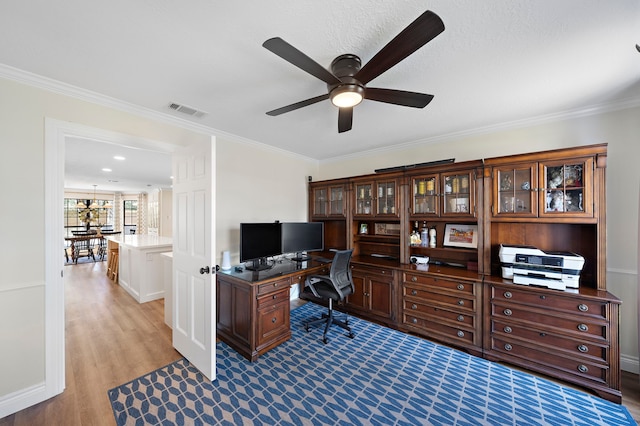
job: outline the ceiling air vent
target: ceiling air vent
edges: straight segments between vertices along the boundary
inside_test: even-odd
[[[197,109],[187,106],[175,103],[170,103],[169,108],[176,111],[192,116],[200,118],[206,114],[205,112],[197,110]]]

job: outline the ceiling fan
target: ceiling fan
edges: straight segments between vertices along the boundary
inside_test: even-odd
[[[327,93],[267,112],[268,116],[277,116],[328,99],[339,108],[338,123],[338,132],[342,133],[352,129],[353,108],[364,99],[417,108],[424,108],[433,99],[433,95],[407,91],[367,87],[366,84],[391,68],[423,46],[445,30],[444,24],[438,15],[427,10],[401,32],[385,46],[367,63],[361,67],[361,59],[353,54],[340,55],[331,62],[331,72],[279,37],[272,38],[262,43],[264,47],[294,65],[326,83],[328,89]]]

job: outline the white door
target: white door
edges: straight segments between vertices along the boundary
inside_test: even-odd
[[[209,379],[214,381],[215,375],[216,310],[215,299],[215,264],[213,257],[215,242],[215,213],[213,192],[215,178],[213,157],[214,139],[211,144],[204,144],[178,150],[173,155],[173,197],[174,213],[173,242],[173,346]]]

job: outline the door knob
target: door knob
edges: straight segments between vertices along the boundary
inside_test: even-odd
[[[205,266],[207,267],[200,268],[200,274],[207,274],[211,271],[210,270],[209,266]]]

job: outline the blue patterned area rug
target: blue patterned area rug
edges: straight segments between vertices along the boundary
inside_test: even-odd
[[[217,345],[217,380],[208,382],[185,358],[108,391],[117,425],[451,425],[636,425],[625,407],[559,384],[350,316],[356,338],[350,340],[341,329],[333,327],[328,345],[321,343],[321,328],[306,333],[301,324],[303,320],[321,314],[324,310],[311,302],[291,312],[292,339],[250,363],[222,342]]]

